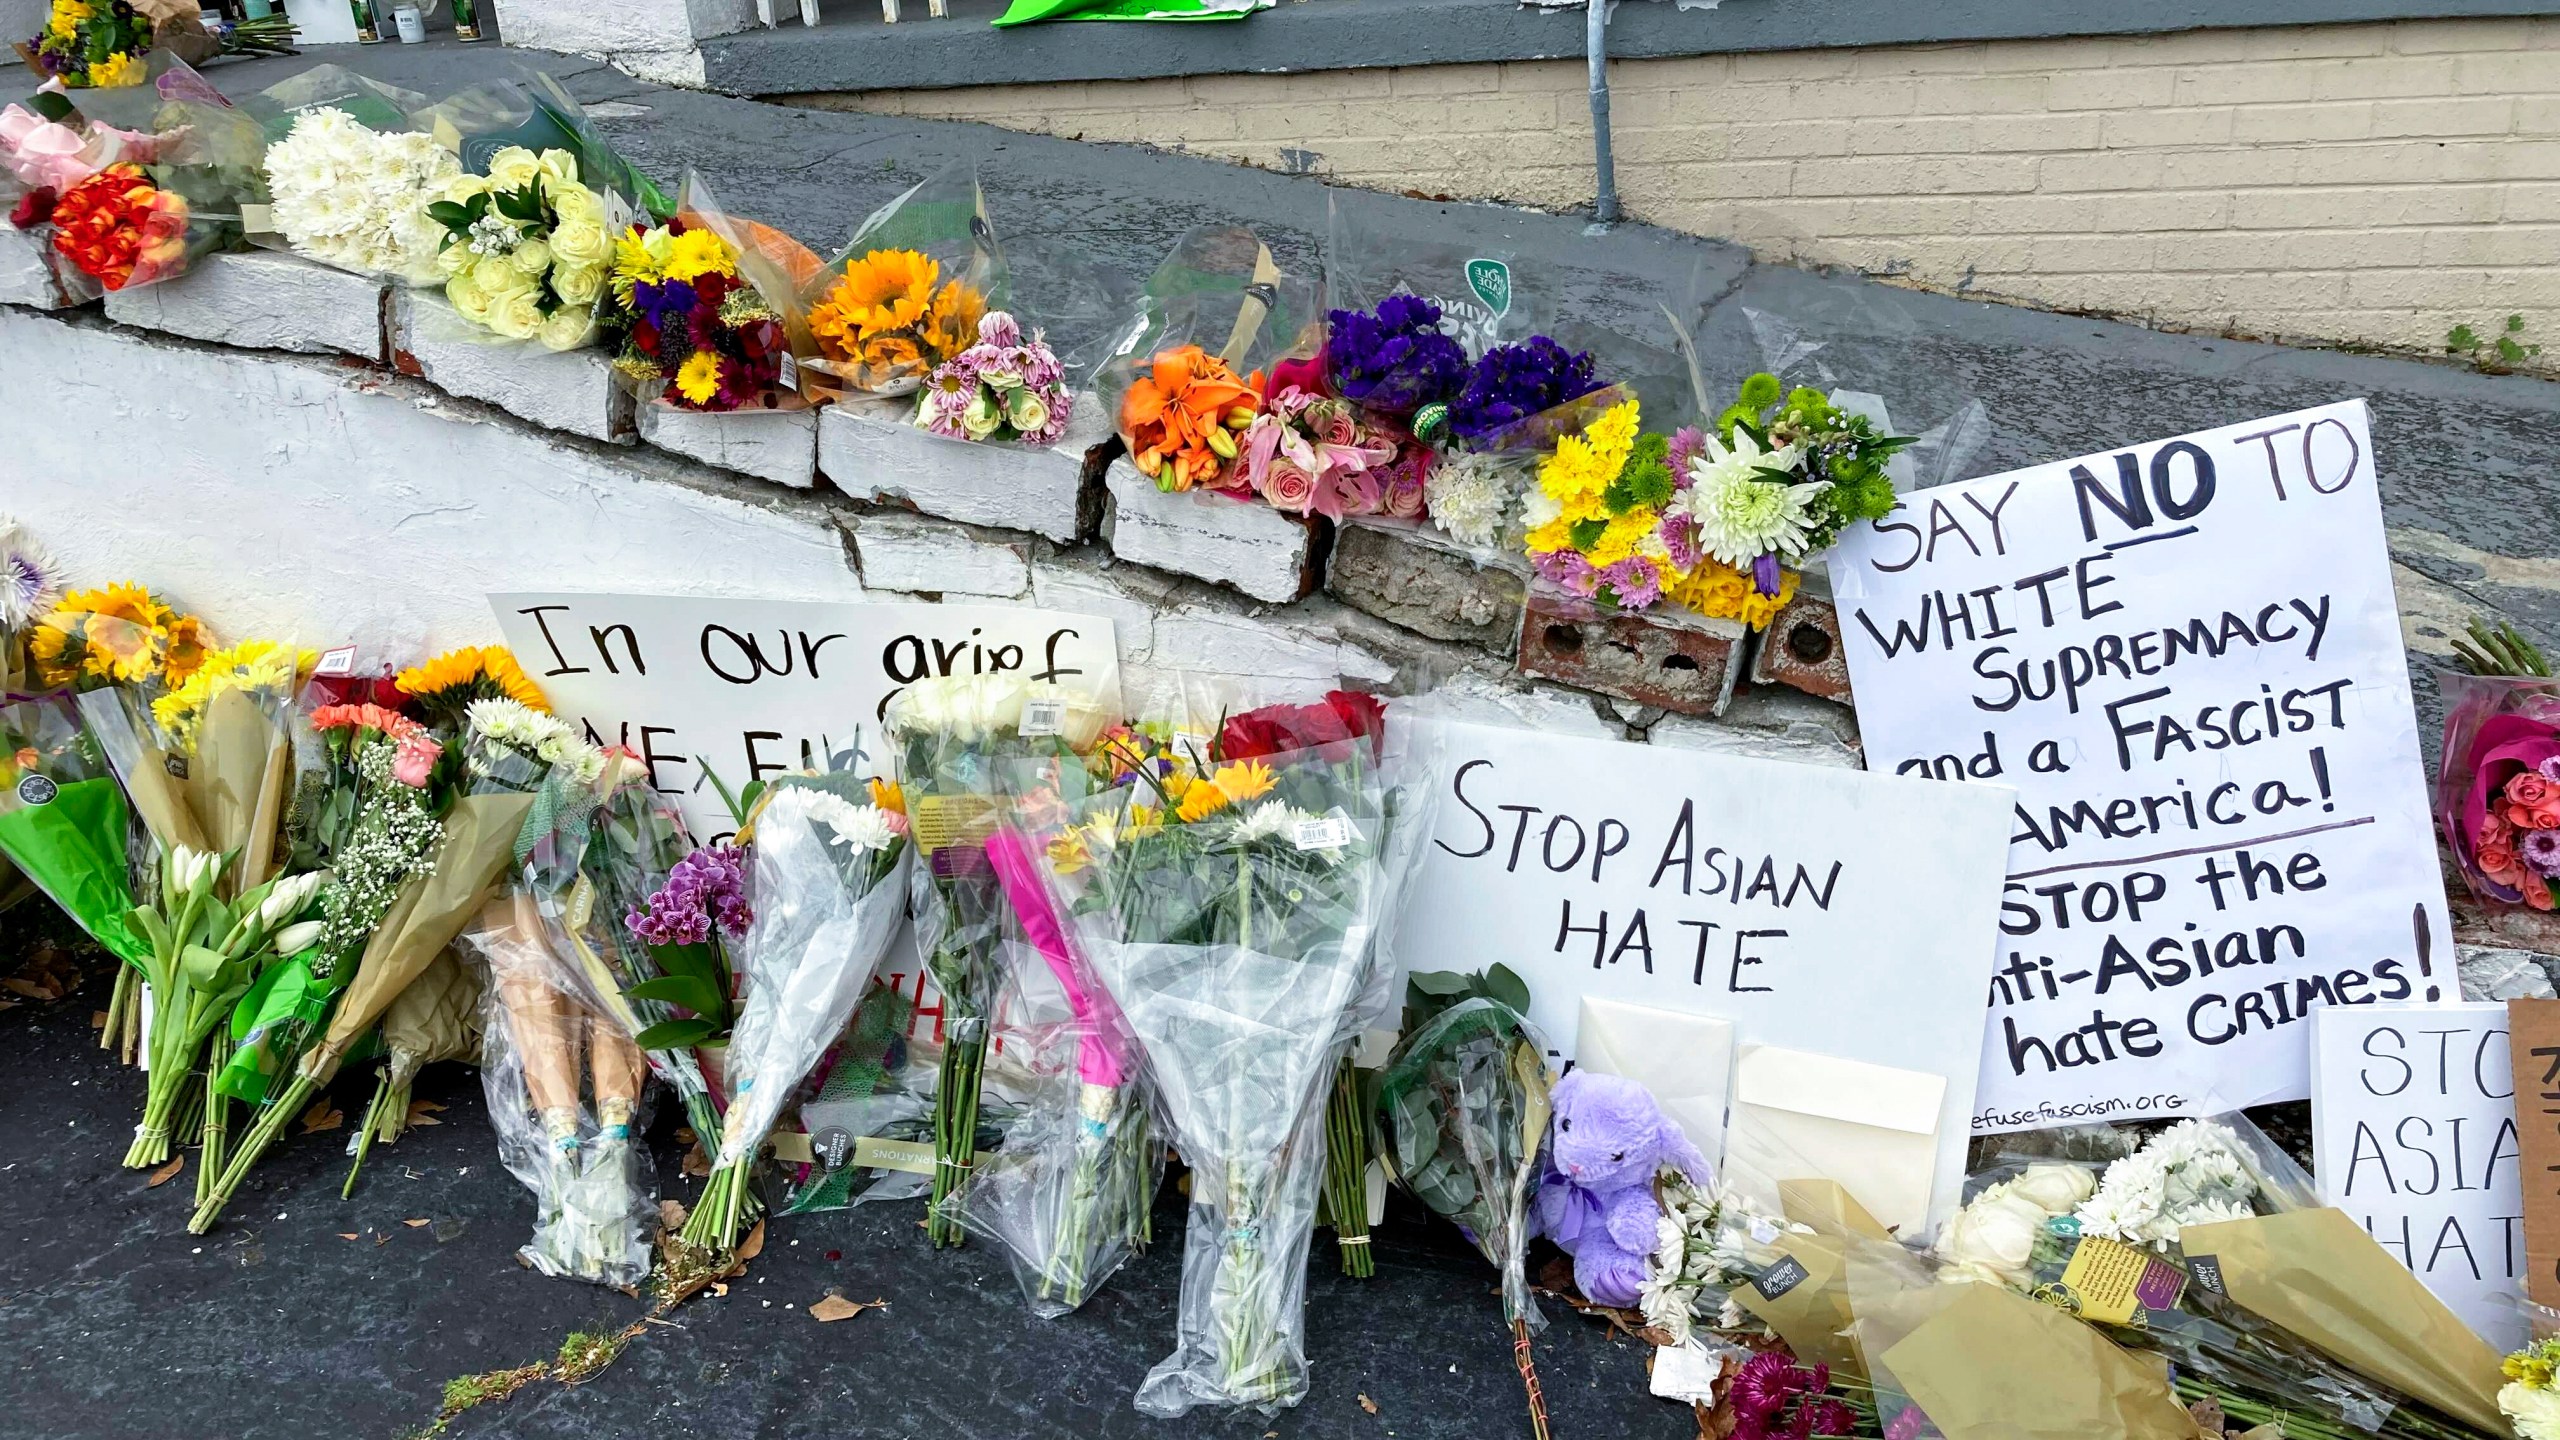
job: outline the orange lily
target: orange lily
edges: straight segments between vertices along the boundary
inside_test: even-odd
[[[1137,467],[1163,490],[1180,491],[1213,481],[1238,452],[1237,436],[1263,408],[1265,375],[1258,371],[1240,380],[1228,364],[1194,344],[1155,354],[1147,373],[1138,377],[1121,401],[1120,425]]]

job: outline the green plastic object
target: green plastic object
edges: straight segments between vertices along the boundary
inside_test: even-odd
[[[992,22],[994,26],[1004,27],[1051,20],[1140,21],[1174,21],[1181,22],[1241,20],[1260,8],[1267,8],[1275,0],[1258,0],[1250,9],[1212,8],[1210,0],[1013,0],[1006,13]]]
[[[150,952],[126,921],[135,901],[128,881],[125,850],[128,810],[114,779],[96,778],[60,783],[28,781],[24,789],[46,788],[47,801],[0,813],[0,849],[104,948],[131,962]]]

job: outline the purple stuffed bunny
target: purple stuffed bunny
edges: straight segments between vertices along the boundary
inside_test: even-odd
[[[1537,1229],[1574,1258],[1574,1277],[1586,1300],[1619,1309],[1636,1307],[1650,1254],[1656,1249],[1659,1206],[1651,1185],[1660,1165],[1671,1164],[1702,1188],[1712,1184],[1712,1169],[1699,1151],[1661,1111],[1647,1089],[1635,1080],[1576,1068],[1555,1085],[1548,1161],[1536,1200]]]

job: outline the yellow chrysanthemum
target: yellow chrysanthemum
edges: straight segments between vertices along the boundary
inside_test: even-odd
[[[666,279],[690,282],[707,273],[734,278],[736,252],[716,233],[707,229],[693,229],[669,239],[664,268]]]
[[[626,310],[634,305],[637,285],[645,283],[655,284],[663,278],[668,236],[662,228],[655,229],[634,225],[615,240],[611,277],[615,297]]]
[[[207,708],[216,697],[235,690],[259,692],[278,697],[290,696],[303,665],[317,657],[271,641],[254,639],[208,653],[201,664],[184,681],[152,702],[153,718],[181,750],[192,755],[197,747],[197,728]]]
[[[513,700],[539,713],[550,714],[550,708],[540,689],[527,677],[506,647],[468,647],[445,653],[396,674],[397,687],[417,701],[420,709],[430,721],[458,730],[470,702],[496,697]]]
[[[86,73],[88,84],[93,88],[126,88],[142,84],[147,77],[144,64],[138,56],[129,52],[118,52],[88,65]]]
[[[1647,539],[1655,534],[1660,516],[1647,507],[1639,507],[1609,521],[1599,540],[1593,545],[1587,556],[1589,563],[1596,568],[1606,568],[1637,554]]]
[[[707,404],[720,392],[722,367],[720,357],[713,352],[698,350],[689,356],[677,372],[674,383],[683,396],[696,404]]]
[[[1276,782],[1273,772],[1269,766],[1253,759],[1227,764],[1219,769],[1213,782],[1232,804],[1242,804],[1269,793]]]
[[[92,7],[83,0],[55,0],[48,19],[47,32],[52,38],[68,40],[75,36],[79,25],[92,14]]]
[[[1637,434],[1640,417],[1638,402],[1630,400],[1608,410],[1581,434],[1561,437],[1555,452],[1540,463],[1539,480],[1541,490],[1551,498],[1570,507],[1579,500],[1594,503],[1625,468]]]

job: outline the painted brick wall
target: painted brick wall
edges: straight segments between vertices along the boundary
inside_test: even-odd
[[[2521,314],[2560,358],[2560,19],[2486,19],[2194,32],[2147,38],[2017,41],[1625,61],[1612,68],[1618,179],[1627,212],[1641,220],[1746,242],[1770,259],[1846,266],[1933,290],[2130,317],[2168,328],[2437,351],[2448,328]],[[807,96],[825,107],[972,120],[1099,141],[1144,142],[1372,187],[1572,209],[1593,194],[1585,66],[1573,61]]]

